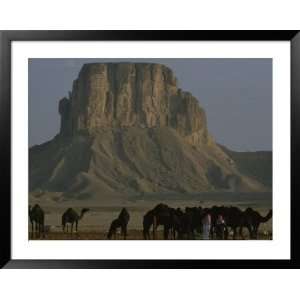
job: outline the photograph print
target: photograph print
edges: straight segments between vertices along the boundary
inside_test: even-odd
[[[129,58],[60,58],[30,58],[28,62],[29,94],[29,169],[28,240],[170,240],[193,240],[197,242],[213,240],[272,240],[272,59],[264,58]]]

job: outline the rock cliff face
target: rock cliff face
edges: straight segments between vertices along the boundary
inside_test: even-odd
[[[177,81],[172,71],[164,65],[137,63],[111,63],[107,64],[87,64],[83,66],[78,78],[74,81],[70,99],[64,98],[60,101],[59,110],[61,117],[61,135],[71,135],[83,129],[92,130],[96,128],[136,127],[145,128],[169,127],[173,128],[188,141],[193,144],[206,143],[208,138],[205,112],[199,105],[198,101],[190,93],[181,91],[177,86]]]
[[[30,191],[40,190],[63,193],[63,199],[95,199],[100,201],[104,195],[113,195],[119,197],[149,193],[192,193],[223,190],[240,191],[266,191],[265,186],[258,181],[243,174],[236,165],[235,161],[215,143],[208,133],[205,112],[200,106],[196,98],[189,93],[180,90],[173,72],[165,66],[157,64],[123,63],[110,63],[106,64],[88,64],[83,66],[68,97],[60,100],[58,109],[61,116],[60,133],[51,141],[31,148],[29,152],[29,185]]]

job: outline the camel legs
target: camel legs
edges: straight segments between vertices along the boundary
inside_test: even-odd
[[[41,238],[40,237],[41,233],[41,224],[38,222],[36,222],[36,229],[37,237]]]
[[[39,223],[39,236],[43,238],[44,238],[44,230],[43,223]]]
[[[250,225],[248,223],[247,227],[249,234],[250,239],[253,239],[253,232],[254,228]]]
[[[243,226],[240,226],[239,231],[239,236],[243,239],[244,239],[243,230]]]
[[[228,238],[229,233],[228,228],[229,227],[225,226],[224,233],[224,239],[227,240]]]
[[[258,223],[259,224],[255,224],[253,227],[252,233],[252,237],[253,239],[257,239],[258,237],[258,229],[260,224]]]
[[[157,223],[156,217],[154,217],[153,220],[153,238],[155,241],[156,237]]]
[[[235,227],[231,228],[233,229],[233,239],[235,240],[237,236],[237,228]]]
[[[123,235],[124,240],[126,240],[127,236],[127,225],[123,226],[121,230]]]
[[[45,232],[44,219],[43,218],[41,225],[40,223],[41,234],[42,232],[42,237],[45,238]]]
[[[216,239],[221,240],[227,239],[226,235],[227,227],[223,224],[218,224],[217,226],[216,224],[215,231]]]
[[[170,228],[169,227],[165,225],[164,228],[164,239],[167,240],[169,236],[169,230]]]
[[[149,230],[145,229],[143,229],[143,235],[145,240],[149,240],[150,239],[150,235]]]
[[[157,225],[156,227],[153,223],[153,233],[152,231],[153,236],[153,240],[156,240],[156,238],[157,234],[156,236],[157,230]]]
[[[188,237],[187,235],[188,240],[191,240],[195,239],[194,230],[192,229],[188,231]]]
[[[146,240],[150,240],[151,239],[150,232],[150,228],[148,229],[144,229],[144,236]]]
[[[172,234],[173,240],[176,240],[176,230],[173,226],[172,230]]]
[[[31,222],[31,230],[30,237],[33,238],[34,232],[34,226],[33,221],[29,221]]]
[[[214,239],[214,235],[216,227],[216,224],[212,224],[210,230],[209,235],[211,240],[212,239],[213,240]]]
[[[112,238],[114,234],[112,227],[111,225],[110,227],[107,235],[107,239],[110,239],[108,240],[112,239]]]

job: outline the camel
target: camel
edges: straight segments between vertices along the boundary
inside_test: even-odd
[[[243,214],[244,216],[244,225],[248,228],[250,236],[253,239],[257,239],[258,235],[258,230],[261,223],[265,223],[269,221],[272,217],[272,209],[270,209],[266,216],[262,216],[256,211],[251,208],[247,208],[244,212]]]
[[[111,239],[113,235],[115,240],[116,239],[116,235],[118,227],[119,228],[121,228],[121,233],[123,236],[124,240],[126,240],[127,234],[127,226],[130,219],[130,216],[126,208],[123,208],[120,213],[117,219],[114,219],[111,224],[110,227],[107,237],[109,239]]]
[[[243,229],[245,226],[248,230],[251,238],[257,238],[258,229],[260,224],[268,221],[272,216],[272,210],[264,217],[262,216],[256,211],[250,208],[243,211],[239,208],[234,206],[227,207],[223,206],[214,206],[210,208],[194,207],[186,207],[185,212],[183,212],[179,209],[174,209],[164,204],[160,204],[146,213],[143,220],[143,231],[144,239],[150,239],[150,229],[153,225],[153,239],[155,239],[157,227],[160,225],[164,226],[164,239],[168,239],[170,229],[173,235],[174,240],[176,236],[176,231],[178,239],[182,239],[185,235],[189,239],[193,239],[195,231],[196,230],[201,232],[202,223],[202,219],[205,213],[210,213],[212,222],[211,231],[211,235],[212,239],[216,233],[217,218],[221,215],[225,221],[224,226],[224,233],[223,238],[228,239],[229,232],[228,227],[233,231],[233,239],[238,238],[238,233],[243,239]]]
[[[172,229],[173,219],[174,218],[173,209],[172,209],[166,205],[161,203],[156,206],[151,210],[147,212],[144,216],[143,223],[143,231],[144,239],[150,239],[150,233],[149,231],[151,226],[153,226],[153,239],[156,239],[156,234],[157,228],[160,224],[164,226],[164,239],[168,239],[170,229]]]
[[[41,207],[37,204],[35,204],[32,209],[30,205],[29,208],[29,218],[31,225],[32,230],[31,230],[33,235],[34,231],[35,228],[35,232],[40,236],[41,232],[42,233],[44,237],[45,233],[44,228],[44,220],[45,216],[44,212]]]
[[[186,231],[188,239],[194,239],[195,237],[195,231],[200,232],[201,232],[202,228],[202,219],[204,215],[205,212],[203,208],[201,206],[199,207],[190,207],[192,208],[186,207],[185,209],[186,217],[188,224],[186,224],[187,226]]]
[[[187,216],[185,212],[184,212],[179,208],[176,209],[170,208],[171,216],[170,220],[171,222],[171,226],[172,236],[175,241],[176,237],[176,232],[177,234],[177,238],[179,239],[183,239],[183,235],[187,233],[188,231],[189,226],[190,222],[186,216]]]
[[[153,224],[154,220],[154,212],[155,211],[151,210],[144,215],[143,220],[143,235],[145,240],[150,239],[150,228]],[[153,239],[154,237],[154,231],[153,233]]]
[[[73,209],[71,208],[69,208],[63,213],[62,218],[62,228],[64,233],[65,231],[65,226],[66,228],[68,233],[68,224],[71,224],[71,233],[73,233],[73,226],[75,222],[76,229],[76,233],[78,230],[78,226],[79,220],[81,220],[86,212],[90,211],[89,210],[88,208],[83,208],[81,211],[80,215]]]

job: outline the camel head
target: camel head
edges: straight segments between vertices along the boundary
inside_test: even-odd
[[[88,208],[83,208],[81,211],[81,213],[82,215],[91,210]]]
[[[88,208],[83,208],[81,211],[81,213],[79,219],[83,219],[82,218],[86,212],[90,211],[90,209]]]
[[[271,208],[265,217],[260,216],[260,222],[263,222],[264,223],[269,221],[272,217],[272,210]]]

